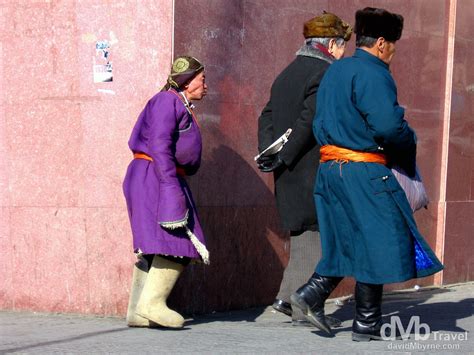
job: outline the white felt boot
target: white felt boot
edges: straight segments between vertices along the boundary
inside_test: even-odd
[[[138,259],[134,266],[132,279],[132,283],[129,300],[126,319],[128,327],[154,327],[159,326],[155,323],[151,322],[147,319],[140,316],[136,314],[136,308],[147,278],[149,266],[147,261],[142,255],[137,256]]]
[[[170,261],[159,256],[155,255],[135,311],[138,315],[162,326],[172,328],[182,328],[184,323],[184,318],[178,313],[168,308],[166,303],[167,299],[184,267],[183,265]]]

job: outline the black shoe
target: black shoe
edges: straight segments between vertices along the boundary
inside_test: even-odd
[[[342,279],[341,277],[325,277],[314,273],[305,285],[301,287],[294,293],[290,296],[292,307],[297,307],[302,311],[308,321],[312,323],[317,328],[331,335],[331,328],[327,321],[324,311],[324,303],[330,294]]]
[[[342,327],[342,321],[335,317],[329,316],[326,315],[325,318],[326,322],[331,328],[335,328]]]
[[[356,312],[352,328],[352,341],[358,341],[383,340],[381,333],[382,320],[381,303],[382,301],[383,285],[368,284],[359,282],[356,282],[355,290]]]
[[[275,310],[284,314],[291,317],[292,315],[292,311],[291,304],[282,300],[276,299],[275,300],[272,306],[274,310]]]

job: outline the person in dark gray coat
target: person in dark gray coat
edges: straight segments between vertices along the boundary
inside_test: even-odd
[[[304,23],[304,31],[305,43],[298,51],[295,58],[278,76],[273,83],[269,100],[258,119],[258,148],[261,152],[290,128],[293,130],[282,150],[273,155],[260,157],[257,161],[259,168],[262,172],[274,172],[276,202],[283,228],[290,231],[290,259],[284,273],[279,292],[273,305],[274,309],[291,316],[294,325],[303,324],[304,316],[291,309],[290,295],[312,275],[315,263],[321,256],[318,224],[313,195],[314,182],[319,163],[319,150],[312,132],[312,123],[315,113],[317,89],[325,72],[333,61],[343,56],[346,42],[351,38],[352,27],[332,13],[324,13]]]

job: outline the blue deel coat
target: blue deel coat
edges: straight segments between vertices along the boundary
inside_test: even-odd
[[[324,276],[351,276],[361,282],[376,284],[394,283],[427,276],[440,271],[443,267],[418,230],[409,204],[405,194],[389,167],[381,164],[355,162],[341,163],[331,161],[320,164],[315,186],[314,193],[320,228],[323,256],[315,271]],[[319,145],[334,145],[355,150],[370,152],[384,152],[392,162],[396,162],[408,171],[414,171],[416,155],[416,135],[404,118],[404,109],[398,105],[396,86],[387,64],[362,49],[357,49],[353,57],[337,61],[330,66],[321,83],[317,97],[317,108],[313,125],[315,136]]]

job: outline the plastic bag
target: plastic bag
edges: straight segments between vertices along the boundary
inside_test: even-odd
[[[391,170],[394,175],[402,188],[404,190],[408,200],[413,212],[414,212],[424,207],[426,208],[429,202],[429,199],[417,167],[415,177],[409,177],[403,169],[398,166],[393,166]]]

